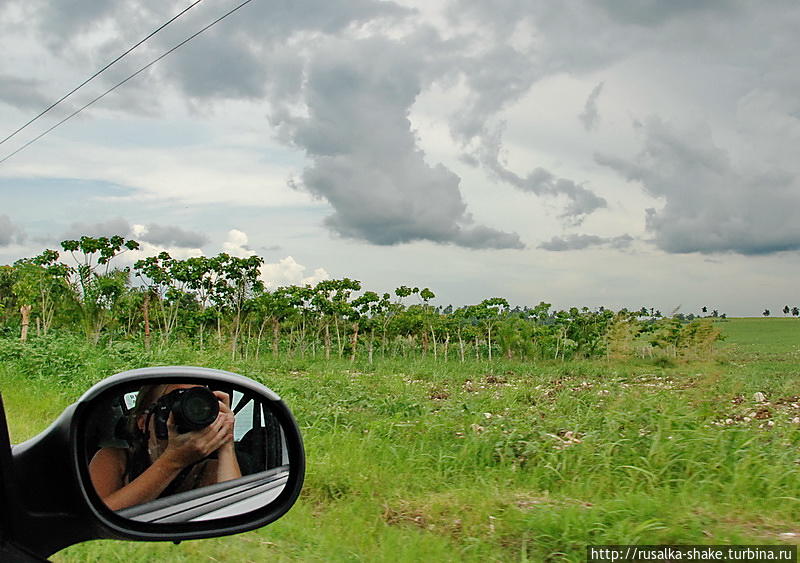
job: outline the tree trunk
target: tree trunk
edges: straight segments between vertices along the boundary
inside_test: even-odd
[[[23,343],[27,341],[28,332],[30,321],[30,314],[32,309],[32,305],[22,305],[20,308],[20,312],[22,316],[21,329],[21,334],[20,339]]]
[[[265,328],[268,319],[265,317],[262,321],[259,330],[257,338],[256,349],[255,354],[255,358],[258,359],[260,355],[260,347],[262,339],[263,332]]]
[[[238,343],[241,330],[241,315],[239,310],[234,319],[234,326],[231,332],[231,361],[235,360],[238,348]]]
[[[447,362],[448,360],[448,353],[450,337],[450,333],[448,331],[444,342],[444,348],[443,352],[444,356],[444,361]]]
[[[374,328],[372,328],[370,332],[370,337],[368,353],[369,363],[371,366],[373,362],[373,354],[374,332]]]
[[[356,321],[353,324],[353,334],[351,340],[351,353],[350,362],[352,363],[355,361],[359,330],[359,325]]]
[[[337,341],[338,358],[339,356],[340,360],[343,356],[344,345],[342,341],[338,320],[334,318],[335,329]]]
[[[278,318],[273,318],[272,321],[272,353],[274,358],[277,359],[279,355],[280,324]]]
[[[149,311],[150,307],[150,294],[148,291],[144,296],[143,304],[142,308],[144,324],[144,342],[145,348],[148,352],[150,349],[151,330],[150,323]]]
[[[249,349],[251,345],[252,337],[252,321],[248,320],[247,325],[247,334],[244,345],[244,361],[248,360],[249,356]]]
[[[490,363],[492,360],[492,349],[491,330],[491,326],[489,326],[488,331],[488,359]]]

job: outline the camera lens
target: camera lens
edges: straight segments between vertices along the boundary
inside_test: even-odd
[[[187,389],[183,392],[173,408],[177,407],[184,426],[195,429],[204,428],[216,419],[219,411],[219,405],[217,397],[210,391],[207,388],[201,387]]]

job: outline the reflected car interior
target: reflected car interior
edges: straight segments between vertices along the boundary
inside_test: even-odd
[[[242,477],[158,498],[151,501],[116,511],[122,518],[151,523],[175,523],[219,519],[246,513],[267,505],[278,497],[287,482],[290,469],[285,434],[268,404],[253,393],[235,388],[215,386],[212,390],[224,391],[232,397],[231,408],[235,416],[234,433],[234,448]],[[86,464],[102,447],[128,448],[131,443],[130,423],[138,391],[128,389],[97,406],[90,416],[88,427],[89,435],[86,441]]]

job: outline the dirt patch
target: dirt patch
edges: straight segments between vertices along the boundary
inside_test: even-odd
[[[520,495],[514,500],[514,505],[521,510],[530,510],[540,508],[546,508],[572,506],[579,506],[583,508],[590,508],[594,505],[590,502],[569,498],[553,498],[548,496]]]
[[[401,502],[393,506],[383,505],[382,519],[387,525],[394,526],[406,525],[456,538],[460,537],[463,531],[462,520],[447,514],[429,514],[420,508],[411,506],[407,503]]]
[[[384,510],[381,518],[389,525],[410,524],[423,529],[428,529],[429,526],[428,521],[424,514],[418,511],[409,511],[406,509],[396,509],[384,504]]]

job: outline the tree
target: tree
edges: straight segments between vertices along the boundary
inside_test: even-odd
[[[766,317],[770,315],[770,311],[769,309],[765,309],[762,314],[762,315]]]
[[[492,331],[501,319],[501,315],[508,309],[509,305],[506,299],[502,298],[495,297],[484,300],[472,309],[473,315],[477,318],[487,334],[488,358],[490,362],[492,359]]]
[[[127,288],[129,280],[129,269],[110,269],[112,259],[129,250],[139,249],[139,243],[134,240],[126,240],[121,236],[116,235],[111,237],[93,237],[83,236],[78,240],[66,240],[61,242],[62,250],[69,251],[77,266],[69,269],[71,277],[70,282],[74,291],[87,337],[97,343],[103,328],[110,322],[112,310],[116,302]]]
[[[167,252],[162,252],[155,256],[148,257],[134,262],[134,275],[142,280],[145,290],[142,301],[142,308],[145,336],[145,345],[149,347],[150,335],[151,304],[155,301],[159,314],[155,317],[161,324],[161,335],[162,343],[166,343],[177,324],[181,300],[181,295],[186,293],[191,279],[187,274],[187,270],[183,261],[172,258]]]
[[[58,262],[59,252],[52,250],[46,250],[34,258],[18,260],[14,265],[16,272],[15,280],[12,289],[16,296],[22,317],[21,340],[26,341],[31,312],[35,310],[37,322],[37,331],[47,334],[55,316],[56,303],[69,298],[69,286],[66,280],[70,269],[65,265]]]
[[[784,305],[786,306],[783,308],[783,312],[786,316],[787,315],[789,314],[791,310],[789,306],[788,305]]]
[[[221,295],[220,304],[233,313],[231,332],[231,357],[235,359],[242,326],[243,316],[246,312],[246,304],[254,295],[263,291],[263,282],[259,281],[260,269],[264,259],[256,255],[243,258],[232,256],[222,252],[215,259],[220,267],[222,284],[218,284],[218,294]]]
[[[434,360],[438,360],[438,354],[436,333],[433,325],[438,321],[439,314],[429,303],[431,299],[435,298],[435,294],[428,288],[424,288],[419,291],[419,296],[423,303],[422,311],[428,331],[430,332],[434,355]],[[427,340],[427,335],[426,333],[423,342]]]
[[[791,310],[791,314],[796,317],[796,316],[800,315],[800,308],[796,307],[798,306],[793,306]]]

